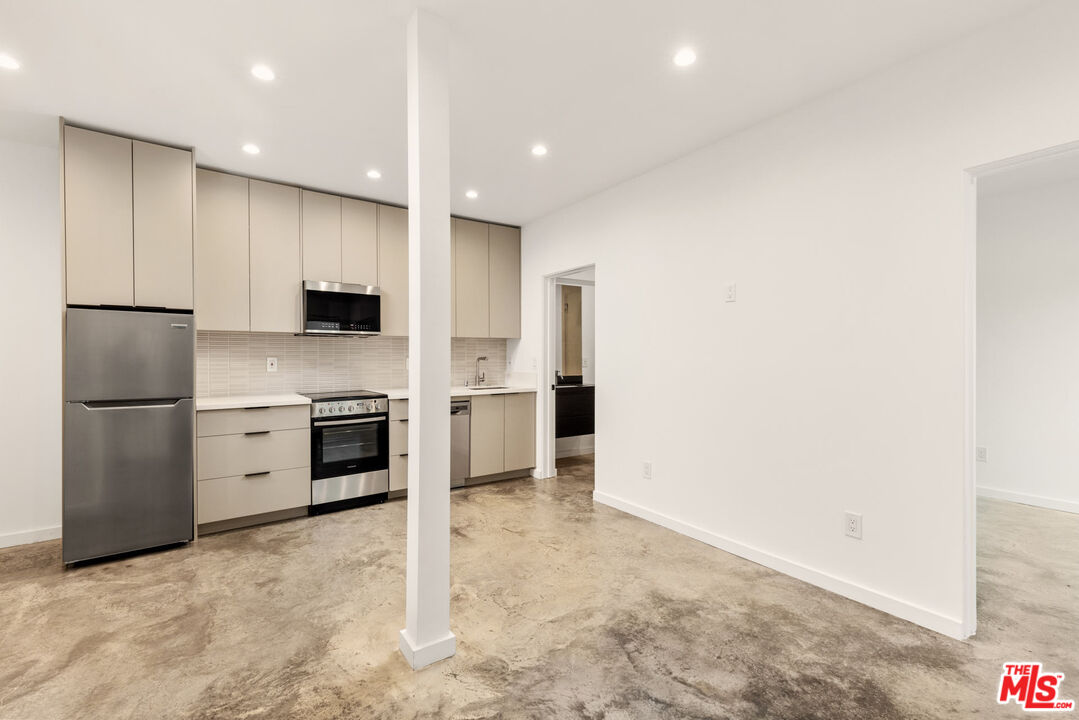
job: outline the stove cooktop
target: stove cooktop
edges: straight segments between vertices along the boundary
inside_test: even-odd
[[[356,390],[354,391],[339,391],[320,393],[299,393],[302,395],[309,398],[314,402],[335,401],[342,401],[387,398],[388,397],[385,393],[363,390]]]

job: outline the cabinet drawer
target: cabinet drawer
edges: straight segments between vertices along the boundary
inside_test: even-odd
[[[397,399],[395,400],[390,400],[390,405],[389,414],[390,420],[408,420],[408,399]]]
[[[197,413],[197,435],[201,437],[292,429],[309,429],[310,417],[310,405],[297,405],[292,406],[261,407],[218,410],[204,410]]]
[[[408,455],[392,455],[389,460],[389,490],[392,491],[407,489],[408,483]]]
[[[402,455],[408,453],[408,420],[394,420],[389,422],[389,451],[391,455]]]
[[[202,524],[305,506],[310,504],[311,481],[309,467],[274,471],[264,475],[250,476],[243,475],[200,480],[198,490],[198,523]]]
[[[310,429],[293,429],[254,434],[226,435],[198,438],[198,480],[227,477],[267,471],[306,467],[310,467]]]

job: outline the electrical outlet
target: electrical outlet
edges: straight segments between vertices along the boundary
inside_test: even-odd
[[[534,356],[531,360],[531,365],[532,371],[536,371],[537,369],[537,361],[535,357]]]
[[[976,462],[987,463],[987,449],[984,447],[976,447]]]
[[[275,357],[266,357],[266,371],[272,373],[277,372],[278,368],[278,359]]]
[[[862,538],[862,514],[847,512],[845,516],[845,532],[846,536],[861,540]]]
[[[651,462],[643,462],[642,469],[642,475],[644,479],[648,480],[652,479],[652,473],[653,471]]]
[[[732,303],[737,301],[737,287],[735,283],[729,283],[725,285],[725,302]]]

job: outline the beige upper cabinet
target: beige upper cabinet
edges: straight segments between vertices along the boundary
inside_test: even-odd
[[[378,256],[378,206],[374,203],[348,198],[342,198],[341,217],[341,268],[342,282],[356,284],[375,286],[379,285]]]
[[[457,324],[457,305],[456,274],[456,241],[457,219],[451,217],[450,252],[450,280],[451,302],[450,314],[451,324],[451,337],[458,337]]]
[[[505,411],[504,470],[509,471],[535,467],[535,393],[530,393],[505,394]]]
[[[300,226],[300,192],[298,188],[261,181],[250,180],[250,330],[258,332],[300,332],[301,270]]]
[[[138,141],[133,141],[132,153],[134,253],[134,305],[186,309],[193,309],[193,175],[192,152]]]
[[[489,336],[495,338],[519,338],[521,334],[520,323],[521,308],[520,265],[521,239],[519,229],[497,225],[489,225],[490,329]]]
[[[196,284],[195,300],[196,322],[200,330],[245,331],[250,329],[249,281],[249,182],[247,178],[201,169],[196,172],[197,211]]]
[[[132,195],[132,141],[121,137],[64,126],[64,170],[66,270],[66,300],[67,304],[110,305],[134,306],[134,282]]]
[[[504,466],[505,404],[503,395],[479,395],[471,397],[470,434],[470,477],[477,477],[503,472]]]
[[[302,240],[303,280],[342,282],[342,197],[304,190],[302,194]]]
[[[383,205],[378,205],[378,279],[381,290],[381,333],[385,335],[407,336],[409,331],[408,282],[408,213],[406,209]]]
[[[489,250],[488,231],[489,226],[485,223],[455,218],[455,273],[454,282],[456,286],[456,334],[461,337],[485,338],[490,336]]]

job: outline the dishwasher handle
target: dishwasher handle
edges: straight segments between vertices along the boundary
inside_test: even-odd
[[[451,402],[450,415],[470,415],[470,401],[466,400],[467,401],[459,401]]]

